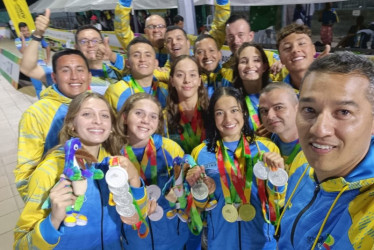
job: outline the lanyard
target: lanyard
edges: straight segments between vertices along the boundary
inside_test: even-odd
[[[293,161],[296,156],[300,150],[301,147],[299,143],[299,140],[297,140],[296,144],[293,149],[291,153],[288,157],[286,161],[285,162],[286,165],[290,165]]]
[[[202,142],[205,138],[205,130],[203,125],[203,121],[201,117],[201,110],[200,106],[196,105],[193,117],[191,121],[190,122],[183,112],[183,108],[179,105],[179,108],[181,116],[180,123],[183,128],[183,133],[180,133],[181,145],[182,143],[183,149],[187,152],[191,152],[193,148]]]
[[[253,126],[254,131],[256,131],[261,124],[260,123],[259,119],[258,114],[255,109],[248,95],[247,97],[246,95],[245,99],[251,121],[251,122]]]
[[[127,156],[137,169],[141,177],[146,183],[148,186],[149,178],[146,178],[146,172],[148,165],[150,165],[151,177],[151,184],[157,184],[157,165],[156,150],[152,136],[149,140],[144,152],[142,160],[140,164],[139,163],[133,151],[131,146],[127,145],[124,151],[124,155]]]
[[[243,136],[234,154],[234,160],[229,156],[225,147],[222,141],[218,141],[218,147],[217,158],[221,184],[226,203],[231,204],[236,194],[239,196],[243,204],[249,203],[250,199],[251,192],[252,180],[253,168],[251,162],[251,153],[249,147],[248,141]],[[227,178],[227,174],[230,178],[230,187]]]
[[[135,91],[135,93],[144,92],[145,92],[142,86],[139,84],[137,82],[132,76],[129,81],[130,84],[129,84],[131,88],[133,88]],[[152,81],[152,83],[151,90],[149,94],[156,96],[157,90],[157,83],[156,81]]]

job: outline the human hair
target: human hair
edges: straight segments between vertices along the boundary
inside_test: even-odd
[[[78,36],[81,31],[89,29],[94,30],[100,35],[101,39],[103,39],[103,37],[101,31],[94,26],[95,25],[88,24],[86,25],[85,25],[78,27],[75,33],[75,43],[78,44]]]
[[[307,26],[294,23],[292,23],[288,25],[284,27],[283,27],[277,35],[277,39],[276,46],[279,52],[279,47],[282,40],[291,34],[295,33],[298,34],[305,34],[311,38],[312,34],[312,33],[311,29]]]
[[[183,23],[184,19],[181,15],[176,15],[173,19],[173,23],[174,25],[179,23],[181,20]]]
[[[137,93],[135,93],[130,96],[123,105],[117,115],[117,119],[116,128],[123,144],[128,144],[129,140],[128,135],[127,125],[124,122],[125,116],[127,117],[129,113],[134,107],[135,103],[141,100],[145,100],[146,99],[150,100],[156,104],[159,110],[158,116],[159,120],[158,126],[155,132],[159,134],[163,134],[163,125],[164,125],[162,112],[162,108],[160,102],[153,96],[147,93],[141,92]]]
[[[215,152],[217,144],[217,140],[219,140],[222,138],[216,126],[215,121],[215,105],[220,98],[224,96],[230,96],[234,98],[238,103],[241,109],[243,114],[244,124],[242,130],[242,134],[246,137],[250,137],[249,143],[252,143],[254,140],[254,132],[250,129],[248,118],[249,118],[248,113],[247,107],[243,96],[240,90],[232,87],[221,87],[215,91],[211,97],[208,109],[208,115],[207,119],[209,122],[207,123],[206,132],[207,150],[211,152]]]
[[[217,50],[219,50],[219,47],[217,42],[211,35],[207,34],[200,34],[195,41],[194,47],[193,50],[195,54],[196,51],[197,43],[205,39],[212,39],[214,42],[216,46]]]
[[[281,89],[286,91],[289,96],[292,103],[296,105],[297,103],[298,105],[298,97],[293,88],[288,84],[284,82],[272,82],[274,83],[270,83],[260,91],[260,96],[265,93],[269,93],[274,90],[277,89]]]
[[[270,71],[269,62],[267,57],[261,45],[255,43],[249,42],[244,42],[240,47],[235,54],[235,64],[233,70],[233,74],[235,78],[232,85],[241,90],[243,94],[247,94],[244,87],[243,82],[239,74],[238,66],[239,66],[240,55],[243,50],[248,47],[252,47],[256,48],[259,52],[261,56],[261,59],[264,65],[267,65],[267,69],[265,71],[262,75],[261,80],[262,84],[261,89],[265,87],[269,82],[269,77]]]
[[[306,73],[302,81],[300,88],[300,93],[302,90],[302,86],[304,81],[310,74],[315,72],[320,73],[332,74],[355,75],[363,77],[369,80],[368,90],[366,93],[366,97],[372,106],[372,112],[374,116],[374,63],[369,59],[363,56],[357,55],[351,52],[344,51],[340,52],[333,53],[317,59],[311,64]]]
[[[167,98],[167,126],[170,133],[179,133],[177,134],[183,133],[183,127],[179,124],[181,117],[179,106],[179,99],[177,91],[175,87],[169,82],[168,89],[169,94]],[[201,81],[200,85],[197,90],[198,94],[198,102],[200,106],[203,120],[204,122],[204,128],[205,126],[206,118],[209,102],[207,91],[202,80]],[[174,75],[176,66],[184,60],[189,60],[193,61],[196,65],[198,69],[198,73],[201,77],[202,71],[199,66],[197,61],[194,57],[186,55],[181,55],[174,60],[171,66],[170,77],[170,81]]]
[[[249,27],[249,31],[251,31],[250,23],[247,21],[247,17],[245,15],[235,14],[233,15],[231,15],[227,20],[225,24],[225,27],[230,24],[235,22],[239,20],[243,20],[247,23]]]
[[[149,40],[142,36],[138,36],[140,37],[136,37],[133,39],[131,41],[128,45],[127,48],[127,58],[130,58],[130,50],[132,46],[139,43],[143,43],[147,44],[152,47],[152,50],[156,53],[151,42]]]
[[[107,140],[105,140],[102,144],[106,151],[113,155],[119,154],[118,146],[122,144],[119,139],[118,134],[115,127],[116,125],[116,120],[115,115],[107,100],[100,94],[92,92],[87,91],[80,94],[74,98],[71,102],[67,113],[65,117],[63,126],[59,133],[59,141],[60,145],[64,145],[66,141],[73,137],[79,137],[73,126],[74,119],[75,119],[83,103],[89,99],[93,98],[94,99],[98,99],[104,101],[107,107],[110,114],[111,119],[112,131],[109,136]]]
[[[81,51],[74,49],[64,49],[64,50],[57,52],[53,55],[52,60],[52,64],[53,72],[56,73],[57,66],[57,62],[60,57],[67,55],[76,55],[81,57],[84,61],[88,71],[89,67],[89,64],[87,59],[83,54]]]
[[[187,40],[188,38],[186,31],[180,27],[176,25],[171,25],[173,26],[168,26],[166,30],[165,35],[165,37],[167,33],[175,30],[179,30],[182,31],[182,32]]]
[[[28,27],[26,23],[24,22],[20,22],[18,25],[19,30],[20,29],[24,27]]]

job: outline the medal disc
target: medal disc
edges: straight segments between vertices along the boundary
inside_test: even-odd
[[[162,207],[158,205],[157,206],[155,210],[152,214],[148,215],[149,219],[153,221],[158,221],[163,217],[164,213],[164,211]]]
[[[198,182],[191,188],[191,192],[194,198],[198,200],[203,200],[207,198],[209,193],[209,191],[208,187],[205,183],[201,182]]]
[[[253,172],[256,177],[257,178],[262,180],[266,180],[268,177],[269,168],[266,167],[262,161],[257,161],[253,168]]]
[[[116,188],[120,188],[126,185],[126,184],[128,180],[128,174],[126,170],[120,167],[110,167],[105,176],[105,179],[107,183],[110,187]]]
[[[135,213],[136,215],[136,210],[134,205],[132,204],[131,204],[127,206],[120,206],[116,205],[116,209],[119,215],[123,216],[124,217],[132,217]]]
[[[210,194],[214,193],[216,189],[216,185],[214,180],[210,177],[206,176],[203,178],[203,182],[207,185],[209,191],[209,195]]]
[[[160,198],[161,194],[161,189],[156,185],[150,185],[146,187],[147,192],[149,200],[150,199],[152,199],[157,201]]]
[[[128,206],[133,203],[133,198],[131,194],[127,191],[119,195],[114,195],[113,193],[113,199],[116,204],[116,205],[121,206]]]
[[[126,192],[128,192],[129,188],[129,186],[127,182],[126,182],[124,186],[119,188],[115,188],[110,186],[108,186],[110,191],[113,195],[120,195]]]
[[[242,204],[239,208],[239,214],[240,218],[244,221],[249,221],[253,220],[256,214],[256,211],[254,207],[250,204]]]
[[[238,212],[234,205],[230,204],[226,204],[222,209],[222,214],[225,220],[231,223],[235,222],[238,218]]]
[[[288,180],[288,175],[286,171],[280,168],[279,168],[275,171],[269,171],[268,178],[271,183],[275,186],[277,186],[277,187],[286,185]]]
[[[123,223],[130,225],[133,225],[139,222],[140,219],[138,214],[136,212],[134,215],[130,217],[126,217],[120,216],[121,219]]]

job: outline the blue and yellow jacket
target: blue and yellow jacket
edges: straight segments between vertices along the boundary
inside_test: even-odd
[[[225,200],[221,185],[220,176],[217,164],[216,154],[208,151],[204,142],[192,151],[192,155],[198,165],[205,167],[205,171],[207,175],[214,179],[216,185],[216,189],[214,195],[218,203],[217,207],[207,212],[208,245],[210,249],[276,249],[276,242],[273,237],[274,231],[274,226],[265,221],[261,207],[261,203],[258,192],[258,181],[253,174],[253,179],[251,192],[250,203],[255,207],[256,213],[255,218],[251,221],[247,222],[241,221],[237,221],[233,223],[227,222],[222,215],[222,209],[225,204]],[[279,153],[278,149],[274,143],[267,139],[258,137],[254,143],[250,144],[251,156],[255,156],[258,153],[257,144],[261,151],[270,151]],[[273,186],[267,181],[266,188],[266,192],[269,198],[269,202],[273,204],[277,203],[282,208],[285,192],[283,187],[276,192]],[[228,154],[233,157],[234,152],[227,148]],[[231,181],[228,176],[229,186]]]
[[[124,249],[156,249],[158,250],[183,249],[188,239],[189,231],[187,224],[182,222],[176,217],[172,219],[167,219],[166,214],[170,209],[169,202],[161,195],[157,202],[164,210],[164,214],[161,220],[157,221],[151,221],[147,219],[150,229],[148,236],[142,240],[137,236],[137,232],[133,230],[131,226],[125,225],[125,240]],[[180,146],[173,141],[158,134],[152,136],[156,150],[157,164],[157,185],[162,190],[164,186],[170,178],[169,168],[173,166],[173,159],[178,156],[183,157],[184,153]],[[144,148],[140,149],[132,149],[139,162],[141,162],[143,156]],[[148,166],[145,173],[146,178],[145,182],[149,185],[151,184],[151,173],[150,166]]]
[[[130,19],[131,7],[125,7],[118,3],[115,9],[115,15],[114,24],[115,32],[120,43],[125,50],[130,41],[134,38],[134,34],[131,29],[130,23]],[[215,6],[214,17],[210,33],[216,40],[219,48],[224,44],[225,40],[225,24],[231,13],[230,2],[224,5],[220,5],[215,2]],[[156,52],[156,58],[158,59],[160,68],[164,66],[168,59],[168,52],[165,46],[162,49],[154,48]],[[190,41],[192,46],[197,37],[192,35],[187,35]]]
[[[201,75],[204,85],[207,90],[209,98],[211,97],[215,90],[221,87],[228,87],[232,86],[233,76],[233,72],[231,69],[223,68],[221,64],[219,64],[216,69],[208,74],[204,73]]]
[[[289,198],[290,202],[287,206],[283,217],[280,222],[281,227],[278,249],[311,249],[315,241],[320,229],[322,231],[318,238],[315,249],[372,249],[374,242],[373,232],[374,224],[374,170],[373,166],[374,158],[374,136],[372,136],[369,150],[364,159],[345,177],[330,178],[320,183],[316,180],[313,168],[309,166],[302,151],[298,154],[291,167],[290,176],[287,193],[287,203]],[[300,185],[295,184],[301,179]],[[294,192],[291,200],[289,195]],[[331,214],[327,214],[331,208]],[[323,221],[327,224],[322,226]]]
[[[138,92],[138,90],[132,86],[130,81],[131,75],[123,77],[123,80],[109,86],[105,93],[104,97],[106,98],[116,114],[119,111],[127,99],[133,94]],[[150,94],[155,95],[161,104],[163,108],[166,106],[166,101],[168,94],[168,86],[166,83],[160,82],[154,77],[154,80],[150,89]],[[153,91],[152,87],[156,88],[155,92]]]
[[[87,216],[88,222],[86,226],[65,227],[63,223],[57,231],[51,223],[51,209],[42,209],[41,206],[48,197],[51,189],[59,180],[64,169],[65,157],[64,149],[61,147],[47,155],[46,159],[38,166],[31,176],[25,206],[16,225],[14,247],[16,249],[122,249],[121,230],[122,222],[114,206],[108,206],[109,194],[109,190],[104,177],[100,180],[87,179],[88,185],[85,195],[85,200],[80,212]],[[147,198],[144,186],[139,188],[130,188],[140,207],[144,207],[147,201]],[[108,162],[106,157],[109,155],[102,147],[99,152],[98,160],[103,163],[96,164],[96,168],[100,169],[105,173],[108,169]]]
[[[63,124],[71,99],[66,97],[57,89],[57,85],[52,85],[41,93],[41,99],[29,107],[23,114],[19,123],[18,149],[17,160],[17,165],[14,171],[16,186],[24,202],[28,199],[27,194],[27,188],[30,176],[35,169],[44,154],[50,149],[58,144],[58,134]]]

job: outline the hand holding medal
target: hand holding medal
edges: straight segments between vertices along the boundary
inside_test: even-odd
[[[288,175],[286,171],[284,169],[284,161],[280,154],[273,152],[265,152],[267,153],[263,153],[262,158],[263,161],[257,161],[253,168],[254,175],[259,179],[264,180],[269,180],[273,185],[278,187],[286,185],[288,180]],[[265,166],[266,163],[268,167]]]

